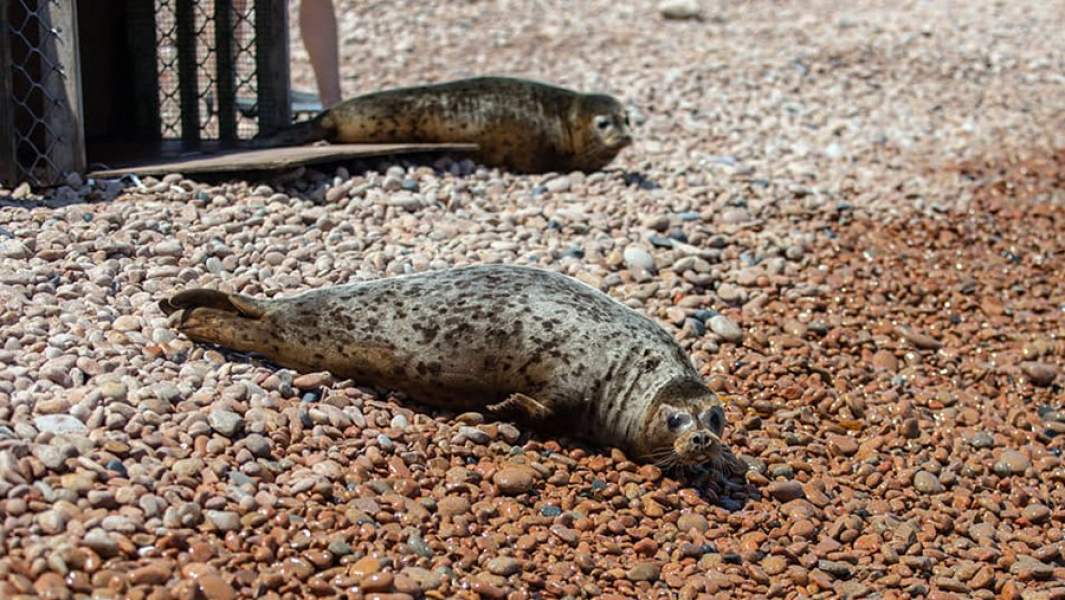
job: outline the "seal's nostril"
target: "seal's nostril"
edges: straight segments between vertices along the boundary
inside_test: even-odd
[[[709,441],[709,439],[707,435],[703,433],[698,433],[693,436],[693,442],[697,445],[701,446],[705,446]]]

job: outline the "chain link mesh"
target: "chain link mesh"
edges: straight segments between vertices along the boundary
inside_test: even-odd
[[[11,0],[8,15],[0,15],[8,20],[12,68],[12,105],[15,137],[16,178],[37,186],[54,184],[64,177],[54,160],[56,148],[66,148],[77,142],[65,131],[57,130],[50,119],[64,99],[53,97],[48,90],[63,90],[68,74],[55,58],[54,49],[71,41],[67,33],[49,24],[47,16],[49,9],[74,0]],[[219,63],[215,29],[216,1],[200,0],[189,3],[178,0],[154,0],[160,135],[165,140],[180,140],[186,137],[182,109],[182,50],[186,51],[184,64],[195,78],[197,125],[200,140],[217,140],[221,136],[219,117]],[[257,63],[255,0],[231,0],[221,6],[230,5],[232,34],[224,39],[232,54],[230,65],[233,119],[236,139],[249,139],[258,133]],[[187,60],[189,48],[180,48],[178,22],[181,10],[192,17],[184,19],[191,25],[192,60]]]
[[[180,105],[178,97],[177,36],[177,29],[174,2],[163,0],[156,3],[156,16],[158,77],[160,108],[160,118],[161,134],[164,139],[175,139],[181,137],[180,120]]]
[[[248,139],[257,134],[256,105],[256,45],[254,32],[255,14],[253,0],[234,0],[232,4],[234,88],[237,97],[236,108],[237,138]],[[198,105],[200,138],[206,140],[219,139],[218,55],[215,40],[215,3],[211,0],[194,2],[195,71]],[[161,134],[164,139],[182,139],[178,28],[176,0],[156,0],[156,17]]]
[[[258,133],[258,122],[256,117],[257,95],[256,37],[254,33],[255,18],[253,1],[247,0],[244,10],[235,9],[235,51],[236,93],[238,101],[238,138],[249,139]]]
[[[61,100],[48,93],[49,89],[63,89],[62,82],[69,75],[43,49],[62,43],[59,32],[48,24],[43,16],[46,2],[56,3],[58,0],[15,0],[10,7],[10,36],[16,156],[18,178],[27,181],[34,186],[50,184],[60,179],[62,173],[52,159],[55,148],[72,142],[64,132],[55,130],[48,122],[48,112],[60,106]]]

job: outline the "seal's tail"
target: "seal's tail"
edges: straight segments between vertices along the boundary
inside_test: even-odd
[[[160,302],[160,308],[166,315],[170,315],[179,310],[186,309],[207,308],[234,313],[247,318],[258,318],[265,314],[265,307],[263,302],[241,294],[230,294],[214,290],[202,288],[197,288],[184,291]]]
[[[277,345],[271,328],[265,319],[268,301],[263,301],[239,294],[231,294],[203,288],[184,291],[159,302],[159,306],[166,315],[175,317],[177,329],[195,341],[215,344],[242,352],[259,352]]]
[[[323,112],[314,118],[306,121],[299,122],[275,132],[267,134],[260,134],[251,140],[251,145],[255,148],[269,148],[285,146],[297,146],[328,139],[334,131],[327,124],[327,113]]]

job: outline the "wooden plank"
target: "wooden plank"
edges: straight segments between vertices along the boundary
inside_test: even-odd
[[[94,177],[111,178],[133,173],[140,175],[160,175],[177,172],[184,174],[207,173],[230,173],[275,170],[303,165],[369,157],[419,153],[446,152],[467,152],[476,150],[476,144],[329,144],[324,145],[229,151],[211,155],[203,155],[164,160],[149,161],[117,168],[95,171],[88,174]]]
[[[291,124],[289,46],[288,23],[288,8],[286,0],[255,0],[256,78],[258,109],[258,123],[260,132],[272,132]]]
[[[47,127],[47,147],[50,160],[57,172],[50,174],[51,180],[41,182],[47,184],[60,183],[65,172],[84,172],[86,165],[83,120],[83,111],[77,19],[77,2],[43,2],[39,4],[41,52],[43,60],[41,84],[46,95],[44,117]],[[59,71],[49,68],[49,64],[58,66]]]
[[[232,0],[215,0],[214,24],[217,80],[216,85],[218,96],[219,138],[224,141],[233,141],[237,139],[237,125],[236,121],[235,92],[236,87],[234,13]]]
[[[176,0],[175,9],[175,16],[178,50],[178,68],[182,137],[183,141],[194,144],[201,140],[199,111],[198,68],[196,55],[198,43],[195,28],[195,0]]]
[[[11,55],[10,50],[10,35],[9,0],[0,0],[0,183],[13,188],[16,184],[18,172],[16,158],[16,145],[14,123],[14,108]]]
[[[134,127],[137,132],[137,139],[149,141],[161,139],[161,125],[158,70],[157,27],[154,2],[146,2],[142,0],[126,0],[127,25],[126,29],[127,41],[133,74],[130,89],[134,99]]]

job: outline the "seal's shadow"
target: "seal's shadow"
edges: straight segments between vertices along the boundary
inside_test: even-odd
[[[641,189],[648,190],[658,189],[661,187],[657,182],[650,178],[645,174],[639,171],[617,170],[626,185],[632,187],[637,187]]]
[[[674,480],[683,487],[694,490],[703,500],[732,512],[742,510],[749,500],[758,496],[758,490],[747,481],[744,475],[748,466],[726,446],[720,469],[712,469],[704,466],[686,467],[674,467],[663,471],[663,476]],[[520,447],[532,440],[543,446],[548,442],[554,442],[567,449],[580,448],[590,455],[609,453],[612,449],[589,444],[583,440],[563,435],[553,435],[528,424],[498,418],[483,412],[486,422],[514,424],[520,431],[520,436],[513,446]],[[395,390],[362,385],[352,382],[362,389],[371,390],[378,401],[390,402],[429,416],[454,421],[459,412],[424,404]],[[215,344],[201,344],[218,352],[230,362],[250,364],[262,367],[272,371],[289,370],[258,354],[235,351]],[[545,460],[554,452],[541,448],[540,453]],[[318,393],[309,403],[320,402],[324,394]]]

